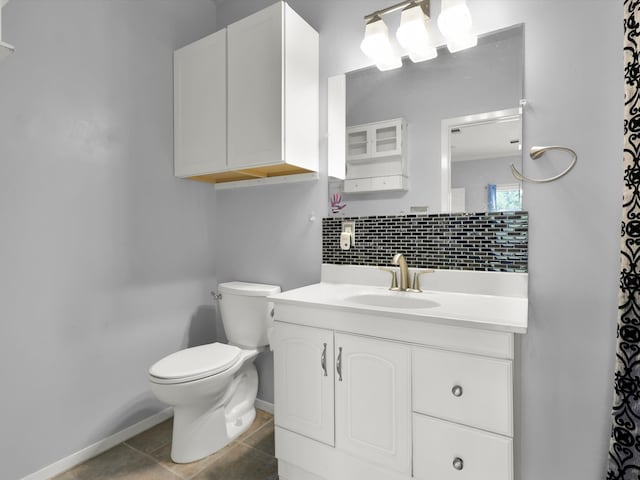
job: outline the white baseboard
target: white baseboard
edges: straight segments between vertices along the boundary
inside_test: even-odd
[[[164,421],[173,415],[173,409],[170,407],[120,431],[81,450],[21,479],[24,480],[46,480],[74,467],[94,457],[119,444],[148,429]]]
[[[259,409],[267,412],[273,415],[274,413],[274,404],[272,403],[267,402],[260,399],[256,399],[255,402],[255,407]]]

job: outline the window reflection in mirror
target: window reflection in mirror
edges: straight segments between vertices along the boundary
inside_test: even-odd
[[[443,121],[443,127],[448,133],[448,139],[443,138],[443,157],[448,152],[451,171],[450,178],[443,182],[450,182],[450,209],[451,213],[466,212],[493,212],[522,210],[521,184],[511,175],[511,164],[518,165],[521,160],[522,148],[522,119],[518,108],[509,110],[472,115]],[[445,144],[448,140],[448,150]],[[447,192],[444,185],[443,192]]]

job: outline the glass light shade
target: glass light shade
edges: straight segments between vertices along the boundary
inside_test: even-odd
[[[478,43],[478,39],[477,35],[469,33],[465,35],[460,35],[451,40],[448,41],[447,45],[449,52],[453,53],[469,48],[475,47]]]
[[[394,56],[393,49],[391,45],[386,24],[380,19],[367,24],[365,28],[365,36],[360,46],[361,50],[372,60],[386,58]]]
[[[420,6],[416,6],[402,10],[401,21],[396,36],[401,46],[408,51],[410,59],[414,62],[418,62],[431,59],[437,57],[437,51],[431,39],[428,27],[429,19],[423,12]]]
[[[360,46],[361,50],[374,62],[379,69],[383,71],[401,67],[402,63],[400,58],[395,52],[391,43],[388,32],[388,26],[380,19],[367,23],[365,30],[365,36]]]
[[[442,0],[442,9],[437,21],[439,29],[447,41],[447,46],[452,53],[477,45],[477,36],[471,33],[472,21],[471,14],[468,8],[465,0]]]
[[[446,37],[471,30],[472,23],[471,14],[465,0],[442,0],[442,8],[437,20],[438,26],[442,34]]]
[[[376,62],[376,67],[381,71],[386,71],[402,67],[402,62],[401,57],[395,56],[384,60],[380,62]]]

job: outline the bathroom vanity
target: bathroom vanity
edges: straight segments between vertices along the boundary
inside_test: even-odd
[[[274,351],[276,447],[280,477],[284,480],[411,479],[438,479],[513,480],[513,367],[515,334],[525,334],[527,327],[527,273],[438,271],[423,278],[423,292],[392,292],[385,283],[388,277],[374,267],[323,265],[322,282],[269,297],[275,304],[275,321],[271,344]]]

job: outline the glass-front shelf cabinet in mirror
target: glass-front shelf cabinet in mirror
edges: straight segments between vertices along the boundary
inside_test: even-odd
[[[374,66],[345,73],[342,90],[344,113],[341,130],[330,122],[337,117],[330,115],[329,132],[343,131],[343,138],[329,136],[329,162],[342,162],[345,166],[344,179],[329,179],[329,199],[339,194],[345,206],[338,215],[359,216],[422,212],[428,213],[510,211],[522,209],[521,185],[511,174],[511,163],[521,170],[522,158],[523,38],[523,25],[517,25],[481,36],[476,47],[451,54],[446,47],[439,48],[435,59],[418,63],[403,59],[403,68],[382,72]],[[336,99],[330,78],[329,105],[335,105]]]
[[[407,190],[406,149],[406,138],[407,126],[403,119],[399,118],[364,124],[351,126],[346,129],[346,173],[342,192],[349,193],[355,193],[377,191]]]

